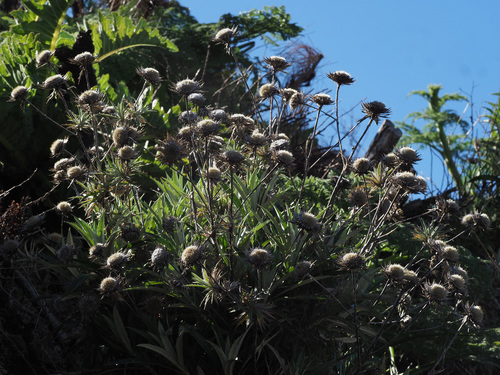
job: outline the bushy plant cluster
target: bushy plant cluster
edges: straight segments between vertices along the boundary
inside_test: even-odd
[[[137,96],[111,100],[107,92],[92,85],[88,78],[97,57],[85,51],[71,59],[81,73],[64,76],[52,71],[41,84],[53,106],[67,115],[67,121],[59,123],[34,104],[30,85],[13,88],[10,99],[22,110],[29,108],[43,114],[65,133],[49,147],[54,163],[50,172],[55,188],[67,197],[45,211],[31,216],[29,204],[12,204],[1,218],[2,289],[8,291],[0,322],[10,341],[3,341],[1,359],[7,369],[22,368],[27,372],[79,371],[83,373],[290,374],[379,373],[399,367],[434,373],[446,367],[445,359],[464,332],[470,338],[482,324],[486,312],[477,302],[489,287],[477,283],[467,270],[485,274],[490,269],[460,245],[460,236],[489,230],[489,216],[475,211],[462,216],[462,233],[452,238],[447,235],[447,225],[463,214],[455,201],[441,198],[423,220],[405,214],[405,203],[415,194],[425,193],[427,184],[412,168],[421,159],[414,149],[402,146],[379,160],[353,157],[369,127],[390,115],[389,107],[379,101],[363,102],[360,120],[353,126],[364,130],[351,153],[343,149],[338,110],[340,91],[356,82],[350,74],[339,70],[328,75],[337,91],[335,97],[322,93],[311,95],[279,85],[279,77],[290,65],[282,56],[265,58],[267,72],[258,89],[249,91],[253,113],[229,113],[208,103],[201,81],[188,78],[170,83],[153,67],[137,67],[135,73],[143,79],[143,86]],[[327,177],[310,177],[310,171],[319,160],[311,157],[323,118],[336,126],[338,156]],[[178,122],[183,126],[159,137],[153,135],[146,115],[159,109],[156,93],[165,84],[179,100]],[[281,120],[305,108],[316,114],[312,131],[301,149],[290,149],[290,138],[280,131]],[[224,45],[229,54],[235,56],[230,43],[238,31],[227,27],[216,34],[213,41]],[[39,65],[55,66],[54,55],[49,50],[38,52]],[[27,362],[24,366],[12,360],[21,352]],[[82,93],[75,88],[81,81],[87,86]],[[300,158],[300,173],[292,173]],[[416,343],[428,342],[416,352]]]

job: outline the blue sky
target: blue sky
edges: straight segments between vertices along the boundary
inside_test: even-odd
[[[325,54],[313,86],[318,90],[333,89],[333,84],[324,76],[330,71],[345,70],[357,79],[356,83],[341,92],[340,109],[348,110],[362,100],[383,102],[392,109],[391,121],[403,121],[408,114],[425,108],[426,102],[417,96],[407,97],[409,91],[426,89],[428,83],[442,84],[444,93],[459,92],[467,96],[472,95],[474,106],[474,119],[485,112],[480,108],[488,101],[494,101],[492,94],[500,91],[500,23],[498,19],[500,12],[500,0],[467,1],[463,0],[422,0],[418,1],[398,0],[360,0],[356,1],[310,0],[306,1],[284,0],[274,2],[257,0],[252,1],[234,0],[185,0],[180,3],[190,8],[192,14],[200,22],[216,22],[223,13],[237,14],[254,8],[261,9],[266,5],[284,5],[293,22],[304,28],[301,40]],[[421,173],[430,177],[430,157],[424,153],[424,159],[419,166]],[[263,47],[256,51],[262,57],[277,53],[270,47]],[[464,102],[451,107],[461,114],[466,108]],[[433,180],[440,176],[435,165],[433,172]],[[359,108],[352,113],[355,118],[362,116]],[[470,120],[470,107],[464,114]]]

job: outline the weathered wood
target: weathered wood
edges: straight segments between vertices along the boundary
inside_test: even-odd
[[[384,156],[391,152],[394,148],[402,135],[402,131],[396,127],[391,121],[386,119],[382,124],[373,140],[370,145],[365,155],[365,157],[371,160],[380,160]]]

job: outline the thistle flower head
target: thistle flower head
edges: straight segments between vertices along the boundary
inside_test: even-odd
[[[234,114],[230,116],[230,121],[232,125],[234,125],[238,127],[253,128],[254,124],[254,120],[250,117],[240,114]]]
[[[465,271],[462,267],[458,266],[456,266],[451,269],[451,274],[455,274],[460,275],[467,283],[469,279],[469,277],[467,271]]]
[[[477,324],[481,324],[484,318],[484,313],[482,307],[477,305],[472,305],[467,309],[468,311],[468,317],[473,323]]]
[[[264,62],[268,65],[268,69],[269,69],[273,70],[276,74],[276,72],[283,71],[290,66],[291,66],[291,64],[287,62],[285,58],[280,56],[269,56],[271,57],[264,58]]]
[[[224,110],[220,109],[215,109],[211,111],[210,110],[209,116],[211,119],[220,123],[223,123],[227,121],[229,117],[227,113]]]
[[[384,272],[389,279],[395,281],[402,281],[405,275],[405,268],[398,264],[390,264],[383,268]]]
[[[162,227],[168,234],[172,234],[176,231],[179,224],[179,219],[173,216],[170,215],[168,216],[162,220]]]
[[[305,98],[303,93],[301,92],[296,92],[290,97],[289,104],[292,109],[296,109],[297,108],[301,105],[305,103]]]
[[[332,104],[334,102],[333,101],[330,95],[323,93],[318,93],[320,94],[316,94],[311,97],[312,101],[318,105],[319,107],[323,107],[323,106]]]
[[[195,112],[191,111],[184,111],[179,115],[178,119],[180,123],[188,125],[193,124],[198,121],[198,116]]]
[[[255,129],[250,136],[248,136],[246,140],[247,140],[248,144],[254,147],[259,147],[264,146],[267,142],[267,137],[257,129]]]
[[[461,223],[465,226],[473,229],[477,229],[482,231],[489,230],[491,223],[491,222],[487,214],[481,213],[480,213],[476,211],[471,214],[468,214],[462,217]]]
[[[298,93],[298,91],[292,88],[282,88],[284,89],[280,89],[280,94],[283,98],[284,101],[289,101],[294,94]]]
[[[191,103],[196,106],[201,106],[204,104],[205,100],[204,94],[196,92],[191,94],[190,94],[187,99],[188,99],[188,102]]]
[[[216,122],[210,119],[206,119],[197,123],[197,129],[200,134],[205,137],[206,137],[217,134],[219,129],[219,124]]]
[[[245,159],[245,158],[239,151],[235,150],[227,150],[222,154],[222,158],[224,162],[225,162],[231,166],[236,166],[241,164]]]
[[[120,234],[122,239],[128,242],[134,242],[140,239],[141,237],[141,233],[140,229],[135,226],[134,224],[126,225],[122,224]]]
[[[102,280],[100,284],[99,291],[103,293],[108,293],[116,291],[119,287],[119,283],[118,280],[112,277],[107,277]]]
[[[372,165],[371,161],[367,158],[361,157],[362,158],[358,158],[353,162],[352,167],[353,170],[356,174],[361,175],[367,174],[370,170],[372,166]]]
[[[221,170],[214,165],[214,166],[209,167],[207,173],[207,178],[211,180],[212,182],[216,182],[220,180],[222,175],[222,174]]]
[[[457,274],[451,274],[448,280],[451,287],[456,290],[459,291],[464,291],[464,290],[466,286],[466,280],[461,276]]]
[[[68,168],[66,172],[67,173],[67,177],[72,180],[76,180],[84,176],[85,172],[85,171],[82,167],[78,166],[75,166]]]
[[[343,270],[352,271],[358,270],[364,266],[365,262],[363,258],[360,254],[354,252],[350,252],[345,254],[344,254],[340,260],[339,259],[339,264]]]
[[[151,68],[143,68],[141,67],[136,70],[137,74],[145,80],[145,81],[154,86],[160,85],[163,80],[162,79],[157,69]]]
[[[90,107],[93,108],[98,105],[101,105],[102,100],[104,99],[104,95],[100,92],[96,90],[87,90],[80,95],[78,99],[78,104],[81,105],[85,105]]]
[[[270,83],[265,83],[267,84],[262,85],[259,90],[259,97],[263,99],[271,98],[272,97],[278,93],[278,89],[274,85]]]
[[[424,193],[427,188],[427,183],[423,177],[417,176],[410,172],[399,172],[391,177],[391,180],[395,185],[400,187],[408,192],[413,193]]]
[[[95,243],[94,245],[89,248],[89,256],[92,258],[94,258],[102,254],[104,249],[105,249],[106,245],[102,243]]]
[[[231,28],[224,28],[218,31],[215,36],[213,40],[214,42],[224,44],[228,44],[232,39],[234,37],[237,35],[237,29],[238,28],[235,27]]]
[[[379,118],[387,118],[391,111],[384,103],[377,101],[370,102],[366,102],[362,103],[362,110],[365,115],[370,118],[378,124]]]
[[[414,271],[406,269],[404,269],[404,271],[403,280],[408,283],[412,285],[416,285],[419,281],[417,273]]]
[[[321,225],[315,214],[310,213],[308,212],[301,212],[295,216],[294,221],[297,225],[300,228],[310,232],[317,232],[321,229]]]
[[[387,167],[392,168],[396,167],[398,164],[399,160],[395,153],[391,152],[383,157],[383,162]]]
[[[54,170],[59,171],[65,170],[67,166],[73,162],[75,160],[72,158],[63,158],[59,160],[54,164]]]
[[[19,101],[23,102],[27,97],[29,91],[28,90],[25,86],[16,86],[11,92],[11,93],[10,97],[8,101],[10,102]]]
[[[201,83],[190,79],[185,79],[180,81],[179,81],[173,86],[173,90],[177,93],[182,96],[188,96],[191,94],[195,93],[200,92],[202,85]]]
[[[402,162],[408,165],[412,165],[421,160],[420,155],[413,148],[409,147],[402,147],[394,151],[394,153],[398,158]]]
[[[344,71],[334,71],[336,72],[331,72],[327,74],[327,77],[333,81],[339,86],[344,85],[350,85],[356,81],[352,78],[350,74]]]
[[[352,205],[352,206],[360,208],[368,204],[369,202],[369,195],[365,188],[361,187],[357,187],[353,189],[352,189],[349,194],[349,198]]]
[[[167,265],[168,263],[169,255],[167,250],[163,247],[157,247],[153,252],[151,256],[151,264],[156,267],[162,267]]]
[[[62,262],[62,263],[66,263],[72,260],[74,256],[77,252],[75,248],[69,244],[65,244],[58,249],[57,254],[58,260]]]
[[[66,78],[64,77],[60,74],[56,74],[52,76],[47,78],[40,86],[44,89],[50,90],[53,89],[57,90],[63,88],[66,84]]]
[[[125,145],[118,150],[118,158],[123,161],[126,161],[131,160],[137,157],[137,153],[133,147],[126,145]]]
[[[84,67],[91,66],[94,62],[96,58],[89,52],[86,51],[79,54],[78,54],[72,59],[69,61],[71,62],[82,67]]]
[[[295,159],[292,153],[286,150],[281,150],[281,149],[274,152],[273,155],[274,160],[280,164],[284,165],[285,166],[291,166]]]
[[[171,165],[177,162],[183,158],[184,152],[184,148],[181,143],[173,138],[168,138],[164,141],[159,141],[155,148],[157,150],[156,157],[162,164]]]
[[[66,214],[71,213],[72,209],[72,207],[70,203],[66,201],[60,201],[56,206],[57,211],[62,212],[60,213]]]
[[[442,285],[438,283],[434,282],[434,283],[425,285],[425,293],[428,299],[429,298],[431,301],[436,302],[442,302],[446,300],[448,296],[448,292],[446,288]]]
[[[51,156],[54,156],[52,157],[59,155],[63,150],[68,141],[68,138],[63,138],[65,139],[58,139],[53,142],[50,147]]]
[[[307,275],[311,271],[313,264],[312,262],[308,261],[300,261],[302,262],[298,262],[294,268],[294,272],[297,278],[301,279],[302,278]]]
[[[189,246],[184,249],[181,256],[181,260],[182,264],[186,267],[190,267],[200,261],[203,255],[203,248],[199,246],[191,245],[193,246]]]
[[[50,60],[53,54],[50,50],[43,50],[36,54],[36,63],[37,67],[40,67],[48,63],[49,63]]]
[[[441,256],[448,261],[454,263],[458,261],[459,257],[459,253],[457,249],[455,247],[451,246],[445,246],[441,251]]]
[[[118,252],[111,255],[107,258],[106,263],[107,267],[117,269],[121,268],[126,262],[128,260],[128,256],[122,253],[123,252]]]
[[[260,248],[253,248],[247,255],[247,259],[249,263],[255,267],[255,268],[260,269],[264,267],[271,262],[271,256],[268,250]]]

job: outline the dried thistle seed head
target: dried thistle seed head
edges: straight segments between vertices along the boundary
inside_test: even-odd
[[[184,153],[184,149],[181,143],[176,140],[172,138],[168,138],[167,140],[163,141],[159,141],[155,148],[157,150],[156,157],[162,164],[171,165],[177,162],[183,158]]]
[[[185,79],[178,82],[173,86],[173,90],[177,93],[182,96],[189,96],[190,94],[200,92],[202,85],[201,83],[190,79]]]
[[[220,180],[222,175],[222,173],[219,168],[215,167],[217,166],[211,166],[213,167],[209,167],[207,173],[207,178],[214,182],[216,182]]]
[[[436,204],[436,208],[441,214],[446,215],[455,215],[459,213],[459,206],[457,202],[452,199],[439,199],[439,197]]]
[[[404,270],[403,280],[410,284],[412,284],[416,285],[419,281],[417,273],[411,270],[405,269]]]
[[[68,214],[71,213],[72,209],[72,207],[70,203],[66,201],[60,201],[56,206],[57,211],[58,211],[64,214]]]
[[[172,234],[176,231],[179,224],[179,219],[173,216],[168,215],[170,216],[168,216],[162,220],[162,227],[168,234]]]
[[[140,239],[141,237],[141,232],[139,228],[132,224],[128,225],[122,225],[121,228],[121,232],[120,234],[123,240],[127,242],[134,242]]]
[[[363,267],[365,262],[361,255],[357,253],[353,252],[349,252],[342,256],[342,257],[339,262],[339,263],[343,270],[352,271],[357,270]]]
[[[305,98],[303,93],[301,92],[297,92],[291,96],[289,102],[289,104],[292,109],[295,109],[299,107],[300,105],[305,104]]]
[[[85,171],[82,167],[78,166],[74,166],[69,168],[68,168],[66,172],[68,178],[72,180],[76,180],[81,178],[85,175]]]
[[[293,163],[295,158],[294,157],[292,153],[286,150],[278,150],[273,153],[273,157],[276,162],[285,166],[289,166]]]
[[[420,155],[413,148],[409,147],[402,147],[394,151],[394,153],[398,158],[402,162],[408,165],[412,165],[421,160]]]
[[[329,105],[333,103],[333,101],[329,94],[322,93],[318,93],[320,94],[316,94],[311,97],[312,101],[315,103],[320,107],[327,105]]]
[[[355,173],[359,175],[363,175],[368,173],[371,169],[372,165],[371,161],[367,158],[361,157],[362,158],[357,158],[352,164],[352,168]]]
[[[236,166],[241,164],[245,159],[245,158],[239,151],[235,150],[227,150],[222,154],[222,158],[225,162],[231,166]]]
[[[460,275],[467,283],[469,279],[468,273],[464,270],[464,269],[459,266],[456,266],[451,269],[451,273],[454,274]]]
[[[482,307],[476,305],[472,305],[469,309],[469,317],[474,323],[479,324],[483,321],[484,317],[484,313]]]
[[[271,83],[267,83],[263,85],[262,85],[259,90],[259,94],[260,98],[265,99],[270,98],[277,94],[278,93],[278,89],[272,84]]]
[[[288,149],[289,145],[290,147],[290,142],[289,140],[281,139],[275,139],[270,145],[270,150],[273,151],[279,151]]]
[[[40,67],[50,62],[50,60],[53,54],[50,50],[42,50],[41,52],[37,53],[36,58],[36,63],[37,67]]]
[[[10,97],[8,101],[11,102],[19,101],[23,102],[27,97],[29,91],[28,90],[25,86],[16,86],[11,92],[11,93]]]
[[[399,160],[395,153],[392,152],[384,156],[383,161],[383,162],[387,167],[392,168],[396,167],[398,164]]]
[[[179,115],[178,119],[180,123],[187,125],[196,123],[198,120],[198,116],[195,112],[191,111],[184,111]]]
[[[219,124],[216,122],[210,119],[206,119],[199,122],[198,121],[197,128],[198,132],[203,136],[206,137],[217,134],[217,133],[219,129]]]
[[[68,244],[66,244],[59,248],[58,252],[57,253],[58,260],[62,262],[62,263],[66,263],[72,260],[74,256],[77,253],[75,248],[72,246]]]
[[[130,146],[127,145],[122,147],[118,150],[118,158],[123,161],[126,161],[131,160],[137,157],[137,152]]]
[[[204,104],[205,100],[205,98],[203,94],[199,93],[192,93],[187,98],[189,103],[191,103],[196,106],[201,106]]]
[[[169,255],[167,250],[163,247],[157,247],[153,252],[151,256],[151,264],[156,267],[162,267],[167,265],[168,263]]]
[[[42,88],[50,90],[51,89],[59,89],[63,88],[66,84],[66,80],[62,75],[58,74],[56,74],[46,79],[41,85]]]
[[[112,277],[107,277],[102,280],[100,284],[99,291],[103,293],[108,293],[116,291],[119,287],[119,283],[118,280]]]
[[[405,275],[405,268],[398,264],[391,264],[385,267],[384,266],[384,271],[387,277],[392,280],[395,281],[399,281],[403,279]]]
[[[321,229],[321,225],[318,220],[316,216],[314,214],[307,212],[300,212],[300,213],[296,215],[294,221],[298,226],[300,228],[310,232],[317,232]]]
[[[302,278],[308,274],[309,274],[312,268],[313,264],[312,262],[308,261],[300,261],[302,262],[298,262],[294,268],[294,272],[297,278]]]
[[[54,183],[58,184],[66,180],[67,178],[67,176],[66,171],[62,170],[61,170],[54,172],[53,179]]]
[[[427,184],[424,178],[420,176],[417,176],[410,172],[399,172],[394,175],[391,178],[392,183],[400,187],[406,191],[412,193],[422,193],[426,191]]]
[[[284,88],[280,90],[280,94],[282,97],[284,101],[289,101],[292,96],[297,93],[298,93],[298,91],[292,88]]]
[[[89,256],[92,258],[94,258],[102,254],[104,249],[105,249],[106,245],[102,243],[95,243],[94,245],[89,248]]]
[[[253,128],[254,124],[254,120],[250,117],[246,116],[242,114],[234,114],[230,116],[230,123],[235,126],[240,127]]]
[[[78,65],[82,67],[86,67],[91,65],[93,64],[95,60],[95,56],[94,56],[89,52],[86,51],[76,55],[73,59],[69,60],[73,63]]]
[[[441,256],[445,259],[450,262],[457,262],[459,258],[459,253],[457,249],[455,247],[451,246],[446,246],[442,249],[441,254]]]
[[[225,139],[219,136],[211,136],[208,140],[208,151],[211,153],[218,153],[225,145]]]
[[[129,138],[129,133],[127,128],[123,127],[118,127],[112,132],[112,137],[114,144],[116,147],[120,147],[124,145],[128,142]]]
[[[229,118],[227,113],[224,110],[220,109],[215,109],[210,111],[209,116],[211,119],[220,123],[224,123],[227,122],[228,118]]]
[[[344,85],[350,85],[356,81],[352,78],[350,74],[344,71],[334,71],[336,72],[331,72],[327,74],[327,77],[333,81],[339,86]]]
[[[378,124],[379,118],[387,118],[391,111],[384,103],[377,101],[370,102],[366,102],[362,103],[362,110],[365,115],[370,118]]]
[[[66,144],[67,144],[68,140],[67,138],[63,139],[58,139],[53,142],[50,147],[51,156],[53,156],[53,157],[58,155],[63,151]]]
[[[234,37],[237,35],[237,29],[238,28],[235,27],[231,28],[224,28],[218,31],[215,36],[213,40],[214,42],[224,44],[228,44],[232,39]]]
[[[451,274],[449,278],[449,283],[452,288],[459,291],[463,291],[464,290],[466,286],[466,282],[464,278],[461,276],[457,274]]]
[[[100,105],[103,99],[104,99],[104,95],[98,91],[96,90],[87,90],[80,95],[78,99],[78,104],[81,105],[86,105],[92,107],[97,106],[95,105]]]
[[[267,137],[257,129],[255,129],[252,133],[247,139],[248,144],[254,147],[259,147],[264,146],[267,142]]]
[[[285,58],[280,56],[269,56],[271,57],[264,58],[264,62],[270,66],[267,68],[272,70],[276,73],[277,72],[282,71],[291,66],[291,64],[287,62]]]
[[[271,256],[268,250],[260,248],[253,248],[247,255],[247,259],[249,263],[255,267],[255,268],[260,269],[264,267],[271,262]]]
[[[446,288],[442,285],[434,282],[435,283],[429,284],[428,283],[425,287],[426,294],[429,299],[434,302],[442,302],[446,300],[448,296],[448,292]]]
[[[461,223],[465,226],[473,229],[477,229],[482,231],[489,230],[491,223],[490,219],[489,218],[486,214],[475,211],[471,214],[468,214],[462,217]]]
[[[136,70],[137,74],[147,82],[152,85],[155,86],[159,85],[163,81],[157,69],[151,68],[143,68],[141,67]]]
[[[360,208],[368,204],[369,202],[369,195],[365,188],[361,187],[356,187],[350,191],[349,198],[352,206]]]
[[[193,245],[184,249],[181,256],[181,260],[182,264],[186,267],[190,267],[199,262],[201,259],[203,255],[203,251],[202,247],[201,247]]]
[[[121,268],[126,262],[128,259],[127,255],[124,254],[120,252],[118,252],[111,255],[107,258],[106,263],[107,267],[117,269]]]

